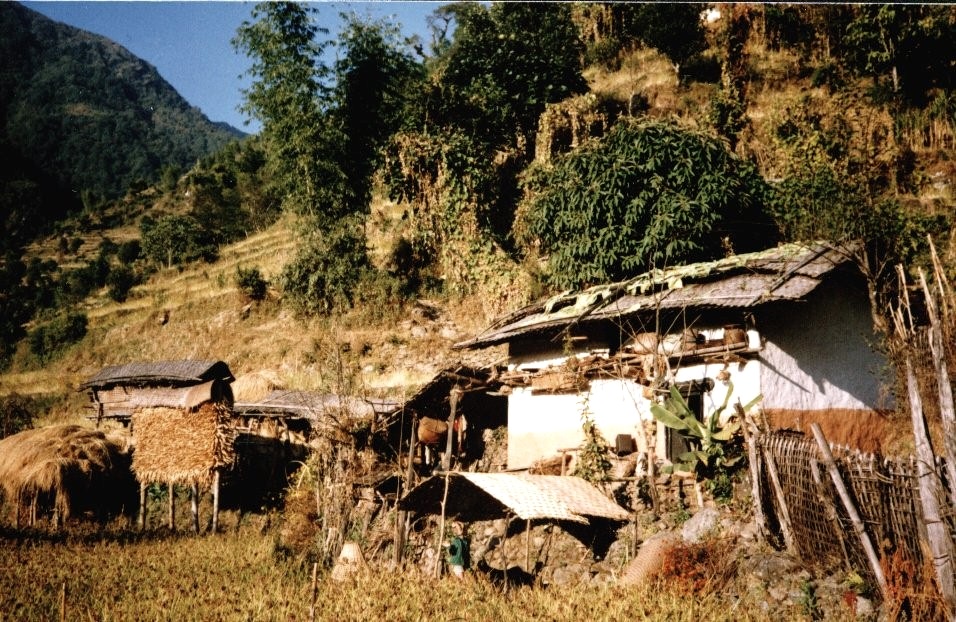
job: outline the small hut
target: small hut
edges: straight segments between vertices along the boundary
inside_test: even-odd
[[[125,505],[135,502],[125,491],[135,493],[135,483],[130,472],[130,456],[124,440],[78,425],[54,425],[21,432],[0,440],[0,490],[13,510],[13,525],[19,529],[23,513],[27,513],[26,524],[35,525],[39,514],[52,513],[53,524],[57,526],[69,517],[90,512],[100,519],[125,509]]]
[[[175,528],[175,485],[189,485],[191,493],[193,529],[199,531],[198,505],[200,488],[211,487],[213,497],[212,530],[217,530],[221,471],[233,465],[235,433],[232,411],[232,392],[229,385],[234,379],[226,364],[220,361],[182,361],[138,362],[105,368],[80,386],[90,391],[97,421],[117,420],[129,426],[134,447],[132,467],[140,484],[140,526],[145,528],[146,490],[148,484],[162,482],[169,486],[169,528]]]

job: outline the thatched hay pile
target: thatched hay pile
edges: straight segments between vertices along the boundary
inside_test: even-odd
[[[68,518],[73,510],[81,508],[100,509],[101,504],[96,495],[107,493],[115,482],[129,479],[129,461],[126,443],[122,440],[108,437],[101,431],[88,429],[78,425],[55,425],[21,432],[0,440],[0,487],[8,501],[17,505],[23,500],[41,498],[55,508],[62,519]]]
[[[235,459],[235,432],[232,423],[232,412],[227,406],[217,403],[205,403],[194,411],[164,407],[142,408],[132,415],[132,429],[136,447],[133,457],[132,468],[140,482],[194,483],[203,486],[208,485],[216,468],[232,466]]]
[[[283,385],[277,374],[269,370],[261,370],[261,371],[245,374],[238,376],[231,386],[235,401],[240,402],[257,402],[262,400],[273,391],[283,389]]]

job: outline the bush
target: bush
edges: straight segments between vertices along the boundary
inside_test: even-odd
[[[32,427],[36,405],[33,399],[15,393],[0,398],[0,439]]]
[[[111,299],[117,302],[122,302],[127,299],[129,291],[137,282],[137,277],[134,271],[126,265],[122,265],[113,269],[107,277],[108,294]]]
[[[141,255],[141,244],[138,238],[121,243],[117,250],[117,257],[120,262],[124,264],[129,264],[138,259]]]
[[[240,292],[245,298],[255,301],[264,300],[266,293],[268,284],[257,267],[246,269],[240,266],[236,270],[235,282]]]
[[[364,237],[359,233],[360,229],[343,224],[333,231],[325,232],[314,232],[300,249],[295,258],[285,266],[280,277],[281,287],[297,312],[307,315],[328,315],[335,309],[351,306],[358,285],[369,266]]]
[[[30,351],[41,361],[48,361],[68,346],[80,340],[86,335],[88,322],[87,316],[82,313],[67,313],[59,315],[49,322],[34,329],[29,335]]]

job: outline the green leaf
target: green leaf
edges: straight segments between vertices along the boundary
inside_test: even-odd
[[[675,430],[687,430],[687,425],[685,420],[673,414],[660,405],[658,404],[652,404],[650,408],[653,416],[664,425]]]

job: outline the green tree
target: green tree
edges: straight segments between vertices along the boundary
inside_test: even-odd
[[[343,166],[351,189],[350,195],[357,201],[354,212],[365,212],[370,197],[372,176],[382,161],[382,149],[389,139],[405,122],[406,103],[412,92],[423,87],[424,77],[423,67],[414,60],[406,45],[401,42],[399,28],[391,23],[363,21],[353,14],[344,16],[345,25],[336,44],[342,53],[334,66],[336,81],[334,92],[335,106],[334,116],[345,138]]]
[[[776,229],[764,206],[765,184],[752,165],[733,156],[721,142],[670,124],[626,119],[617,124],[603,140],[566,155],[550,166],[535,169],[526,180],[530,198],[521,208],[514,233],[529,253],[536,249],[549,258],[547,280],[559,289],[620,279],[653,267],[717,258],[731,249],[740,253],[774,245]]]
[[[143,227],[142,250],[144,256],[156,264],[169,267],[202,258],[208,260],[214,259],[217,253],[215,246],[210,242],[202,226],[192,216],[170,215],[147,227]]]
[[[625,40],[631,39],[658,50],[670,58],[678,74],[681,65],[706,49],[705,33],[702,22],[702,14],[708,5],[699,3],[652,3],[621,3],[615,7],[622,12],[622,27]]]
[[[248,55],[253,61],[248,74],[255,80],[243,93],[245,100],[241,110],[262,122],[261,137],[265,144],[269,163],[286,209],[334,222],[349,211],[350,202],[344,192],[346,177],[339,165],[344,138],[336,125],[329,122],[328,113],[331,103],[331,89],[326,83],[331,70],[319,60],[328,42],[319,42],[316,37],[327,34],[327,30],[317,26],[311,18],[316,11],[307,5],[291,2],[268,2],[255,5],[252,12],[253,21],[244,21],[232,42],[237,50]]]
[[[847,61],[853,69],[876,80],[878,84],[889,79],[893,93],[902,95],[911,103],[924,105],[927,90],[934,87],[951,88],[953,84],[952,65],[956,57],[956,21],[952,7],[941,5],[860,4],[854,20],[847,25],[844,40]]]

